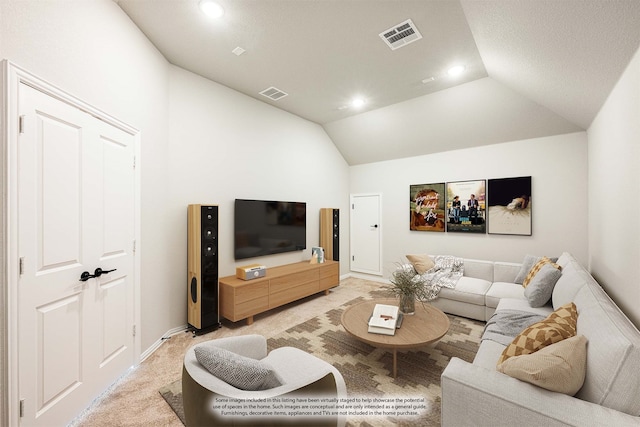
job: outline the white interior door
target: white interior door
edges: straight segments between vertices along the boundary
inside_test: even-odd
[[[351,240],[350,244],[351,250],[351,259],[350,270],[369,274],[382,275],[382,268],[381,231],[382,227],[381,220],[381,195],[377,194],[367,194],[363,195],[351,195],[351,202],[350,229]]]
[[[18,392],[23,405],[21,424],[40,426],[65,425],[134,363],[133,317],[135,304],[133,279],[134,259],[134,137],[62,101],[56,99],[24,84],[19,84],[18,109],[22,124],[18,140],[18,243],[21,271],[18,287]],[[97,268],[114,271],[80,282],[82,272],[93,274]]]

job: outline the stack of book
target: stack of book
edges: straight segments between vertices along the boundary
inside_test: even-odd
[[[368,328],[368,332],[373,333],[389,335],[394,335],[399,321],[399,310],[397,306],[381,304],[376,304],[371,317],[369,320]]]

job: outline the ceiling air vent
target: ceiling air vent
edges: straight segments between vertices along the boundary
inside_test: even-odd
[[[270,87],[260,92],[260,94],[272,100],[277,101],[282,98],[287,96],[288,94],[274,87]]]
[[[411,20],[409,19],[405,21],[379,34],[379,35],[392,50],[394,50],[407,45],[422,38],[422,36]]]

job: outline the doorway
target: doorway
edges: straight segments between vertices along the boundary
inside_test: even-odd
[[[136,243],[139,239],[139,175],[134,166],[140,139],[138,131],[52,86],[7,61],[3,62],[6,119],[9,123],[3,136],[8,173],[1,178],[9,194],[3,201],[2,219],[8,231],[3,248],[3,262],[7,267],[1,286],[9,297],[3,304],[8,342],[14,344],[2,352],[3,364],[11,375],[2,383],[5,409],[1,422],[10,425],[66,425],[110,385],[139,361],[140,341],[135,329],[139,321],[139,256],[136,252]]]

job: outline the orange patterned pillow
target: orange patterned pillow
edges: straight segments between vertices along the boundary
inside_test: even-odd
[[[536,274],[540,271],[545,264],[551,264],[555,269],[561,270],[561,266],[553,262],[549,258],[545,256],[540,259],[529,271],[522,284],[523,287],[526,288],[532,280]]]
[[[576,335],[576,329],[578,313],[575,304],[571,302],[560,307],[552,313],[545,319],[526,328],[504,349],[497,363],[499,365],[510,357],[525,354],[531,354],[547,346]]]

